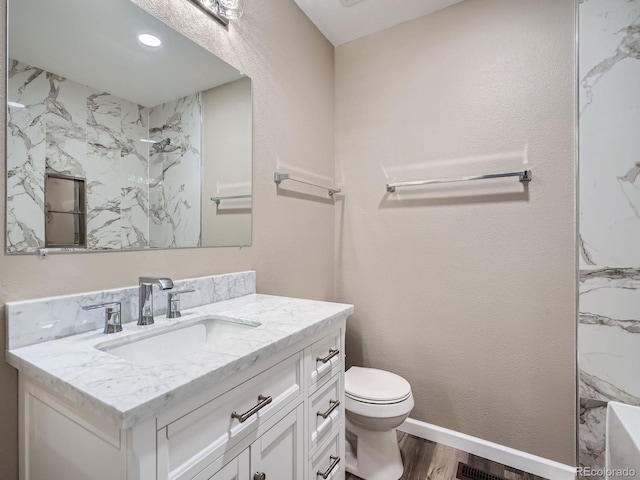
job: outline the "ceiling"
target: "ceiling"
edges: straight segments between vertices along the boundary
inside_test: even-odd
[[[127,0],[10,0],[8,8],[8,49],[10,58],[67,78],[76,82],[139,104],[151,107],[232,81],[242,77],[238,71],[203,48],[197,45]],[[162,46],[155,49],[143,46],[137,39],[139,33],[152,33],[162,39]]]
[[[460,2],[461,0],[294,0],[322,33],[333,45],[337,46],[435,11]]]

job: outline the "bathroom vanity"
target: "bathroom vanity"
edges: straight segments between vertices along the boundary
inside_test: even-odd
[[[156,312],[156,324],[147,327],[125,322],[123,332],[105,336],[101,328],[60,338],[48,339],[46,318],[33,318],[37,311],[54,318],[61,311],[56,305],[76,304],[125,294],[124,290],[103,293],[58,298],[8,304],[9,341],[6,360],[19,370],[20,402],[20,453],[21,479],[127,479],[306,480],[344,478],[344,335],[346,318],[353,310],[353,306],[249,293],[184,309],[180,318],[168,319]],[[199,284],[200,279],[178,282],[197,290],[222,283],[219,277],[207,277],[205,286]],[[14,329],[21,329],[34,339],[41,328],[41,341],[21,346]],[[134,295],[125,307],[123,318],[136,308]],[[50,318],[57,328],[67,320]],[[193,298],[190,303],[199,303],[205,300]]]

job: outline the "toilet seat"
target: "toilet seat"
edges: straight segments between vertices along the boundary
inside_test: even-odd
[[[387,405],[399,403],[409,398],[412,394],[410,392],[403,397],[393,400],[373,400],[365,398],[359,397],[355,395],[345,392],[345,396],[350,399],[363,403],[366,403],[374,405]]]
[[[347,414],[352,413],[366,417],[383,419],[399,417],[408,414],[413,408],[415,404],[413,396],[410,393],[407,398],[401,401],[394,403],[373,403],[360,401],[349,396],[345,396],[345,408]]]
[[[411,394],[411,388],[409,383],[405,379],[400,376],[390,372],[378,369],[358,367],[353,366],[345,374],[345,393],[347,397],[360,402],[375,404],[392,404],[399,403],[407,399]]]
[[[408,414],[415,405],[411,390],[410,384],[402,377],[387,371],[353,366],[345,374],[345,409],[349,412],[366,417],[383,419],[397,417]]]

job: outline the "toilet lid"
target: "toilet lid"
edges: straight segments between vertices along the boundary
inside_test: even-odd
[[[410,385],[405,379],[400,376],[387,371],[377,369],[358,367],[351,367],[345,374],[345,393],[350,397],[367,401],[378,402],[392,402],[404,399],[410,395],[411,391]]]

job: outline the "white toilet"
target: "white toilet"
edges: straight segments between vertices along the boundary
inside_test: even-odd
[[[397,480],[403,475],[403,465],[395,429],[405,421],[414,405],[410,384],[401,376],[382,370],[358,367],[351,367],[345,374],[346,449],[346,471],[366,480]]]

